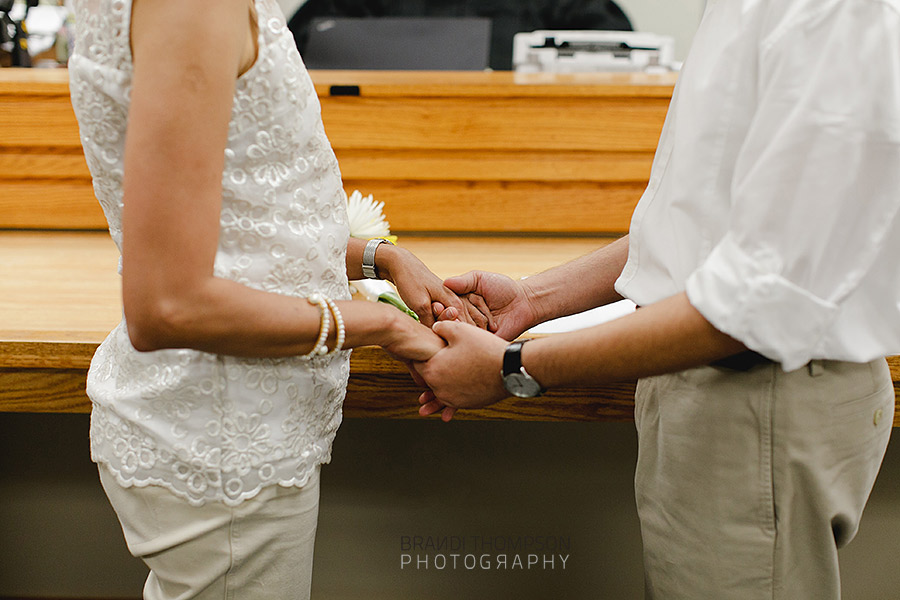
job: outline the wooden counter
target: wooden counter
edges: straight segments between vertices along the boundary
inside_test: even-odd
[[[119,320],[121,309],[117,266],[118,254],[107,234],[98,232],[0,232],[0,412],[84,412],[90,409],[84,390],[87,367],[98,344]],[[445,277],[479,267],[506,273],[514,277],[526,276],[583,254],[610,241],[606,239],[568,238],[465,238],[403,237],[400,242],[423,259],[439,276]],[[593,388],[559,389],[538,400],[509,400],[485,410],[461,412],[460,418],[534,420],[626,420],[632,418],[634,384],[629,382]],[[416,418],[416,398],[419,393],[406,370],[378,348],[364,348],[354,351],[345,411],[348,417]],[[896,386],[900,386],[900,360],[893,358],[891,364]],[[900,425],[900,414],[894,424]]]
[[[608,74],[564,75],[493,73],[361,72],[312,72],[322,107],[325,126],[336,151],[348,191],[356,189],[385,201],[393,231],[438,274],[447,277],[476,267],[517,276],[534,273],[589,251],[627,230],[631,212],[644,188],[674,83],[672,75]],[[85,372],[96,346],[120,318],[117,255],[92,192],[69,99],[66,70],[0,70],[0,411],[78,412],[90,409],[84,390]],[[461,418],[588,420],[632,418],[633,383],[555,391],[541,400],[510,400],[489,409],[464,413]],[[346,409],[347,416],[414,417],[416,392],[407,373],[378,348],[364,348],[354,352]],[[890,360],[895,384],[900,380],[900,359]]]
[[[98,232],[8,232],[0,234],[0,412],[86,412],[90,406],[84,392],[86,371],[97,345],[120,319],[121,309],[117,268],[118,253],[107,234]],[[477,267],[505,272],[515,277],[528,275],[588,252],[609,240],[569,238],[474,238],[470,239],[402,237],[400,242],[423,259],[442,278]],[[349,417],[375,417],[416,418],[418,390],[403,367],[391,359],[379,348],[366,348],[354,351],[345,411]],[[467,411],[461,418],[568,420],[629,419],[632,415],[633,383],[592,389],[556,390],[543,400],[510,401],[483,411]]]

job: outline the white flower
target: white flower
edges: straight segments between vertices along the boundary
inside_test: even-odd
[[[364,198],[359,191],[355,190],[348,199],[348,211],[350,235],[355,238],[366,239],[377,237],[386,237],[390,236],[389,224],[386,220],[383,212],[384,202],[375,202],[371,194]]]

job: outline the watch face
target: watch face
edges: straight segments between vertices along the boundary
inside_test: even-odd
[[[514,396],[521,398],[529,398],[538,396],[541,392],[540,386],[535,380],[520,373],[512,373],[504,377],[504,385],[508,392]]]

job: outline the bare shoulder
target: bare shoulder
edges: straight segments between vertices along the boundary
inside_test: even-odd
[[[167,68],[176,69],[181,65],[190,70],[207,70],[213,64],[219,64],[236,74],[247,60],[247,41],[251,38],[251,18],[252,0],[133,0],[130,39],[134,62],[136,67],[143,61],[165,64]]]

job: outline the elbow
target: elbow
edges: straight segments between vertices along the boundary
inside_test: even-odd
[[[183,343],[185,326],[189,319],[185,318],[183,310],[179,308],[178,303],[169,299],[157,298],[142,298],[141,300],[129,302],[126,297],[124,304],[125,319],[128,333],[131,344],[137,352],[147,352],[182,347]]]
[[[138,324],[133,320],[129,321],[126,314],[127,329],[130,342],[133,348],[139,352],[150,352],[165,349],[166,345],[154,331],[142,324]]]

